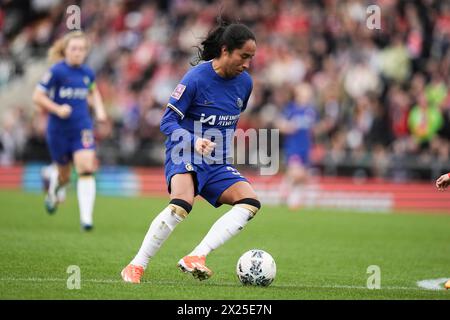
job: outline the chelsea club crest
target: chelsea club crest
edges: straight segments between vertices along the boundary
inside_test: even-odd
[[[241,108],[242,108],[243,104],[243,103],[242,99],[238,97],[236,102],[238,107]]]

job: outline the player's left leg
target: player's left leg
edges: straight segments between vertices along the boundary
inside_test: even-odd
[[[302,196],[304,193],[304,186],[308,179],[308,171],[306,167],[301,163],[289,163],[288,168],[286,174],[288,180],[289,178],[290,188],[290,192],[287,198],[287,204],[290,210],[294,210],[298,209],[301,205],[302,201]]]
[[[95,151],[92,149],[81,149],[74,152],[73,158],[75,167],[78,175],[77,190],[77,194],[79,205],[81,227],[87,231],[91,230],[93,226],[93,214],[96,192],[96,183],[94,175],[97,168]]]
[[[220,196],[218,200],[219,204],[227,204],[232,205],[232,208],[216,221],[207,234],[200,243],[191,253],[180,260],[179,264],[184,262],[186,264],[190,263],[198,265],[196,272],[190,272],[198,279],[203,280],[210,277],[212,273],[205,265],[206,256],[212,251],[216,249],[222,245],[232,237],[239,233],[244,227],[257,213],[261,206],[256,194],[250,184],[245,181],[238,181],[226,189]]]

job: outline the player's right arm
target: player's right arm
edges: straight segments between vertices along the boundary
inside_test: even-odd
[[[288,134],[293,134],[297,129],[295,125],[290,121],[284,118],[280,117],[275,122],[275,127],[279,129],[280,133],[290,135]]]
[[[50,99],[45,92],[41,91],[40,88],[36,88],[33,94],[33,102],[45,110],[50,113],[52,113],[63,119],[69,117],[72,111],[70,105],[66,104],[61,105],[57,104]]]
[[[40,82],[35,89],[32,98],[33,102],[41,108],[47,111],[47,112],[52,113],[63,119],[69,117],[73,109],[67,104],[60,105],[51,100],[48,95],[48,91],[56,85],[57,81],[57,74],[53,68],[46,73]]]
[[[291,109],[284,106],[283,110],[279,116],[277,118],[274,123],[275,127],[279,129],[280,133],[288,135],[292,134],[298,129],[296,125],[291,121],[290,120],[292,113]]]

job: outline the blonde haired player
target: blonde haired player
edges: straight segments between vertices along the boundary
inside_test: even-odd
[[[92,102],[97,120],[102,121],[107,120],[101,96],[95,84],[95,74],[84,62],[89,48],[89,43],[85,34],[80,31],[73,31],[56,41],[49,51],[49,61],[53,64],[37,86],[33,95],[33,102],[49,113],[49,118],[46,137],[52,160],[57,165],[57,170],[50,170],[49,186],[45,202],[47,211],[51,213],[55,212],[60,201],[58,194],[70,180],[71,167],[72,161],[79,177],[77,184],[77,193],[79,205],[81,226],[85,230],[91,230],[93,226],[93,212],[96,190],[94,174],[96,170],[96,158],[93,131],[93,122],[91,118],[88,101]]]
[[[446,174],[440,176],[436,181],[436,185],[437,189],[444,192],[450,183],[450,173],[446,173]],[[450,289],[450,280],[448,280],[444,285],[446,289]]]

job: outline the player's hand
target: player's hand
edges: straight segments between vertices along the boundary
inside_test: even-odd
[[[443,174],[445,175],[441,175],[436,181],[436,186],[438,190],[443,191],[447,188],[450,183],[450,178],[448,174]]]
[[[216,145],[217,144],[207,139],[199,138],[198,137],[195,143],[195,150],[199,153],[203,155],[207,155],[211,153],[214,149]]]
[[[70,115],[72,111],[72,110],[71,106],[67,104],[63,104],[57,108],[56,114],[59,118],[64,119],[68,118]]]
[[[286,134],[293,134],[298,128],[293,122],[285,119],[278,119],[276,122],[276,127],[278,127],[281,133]]]

